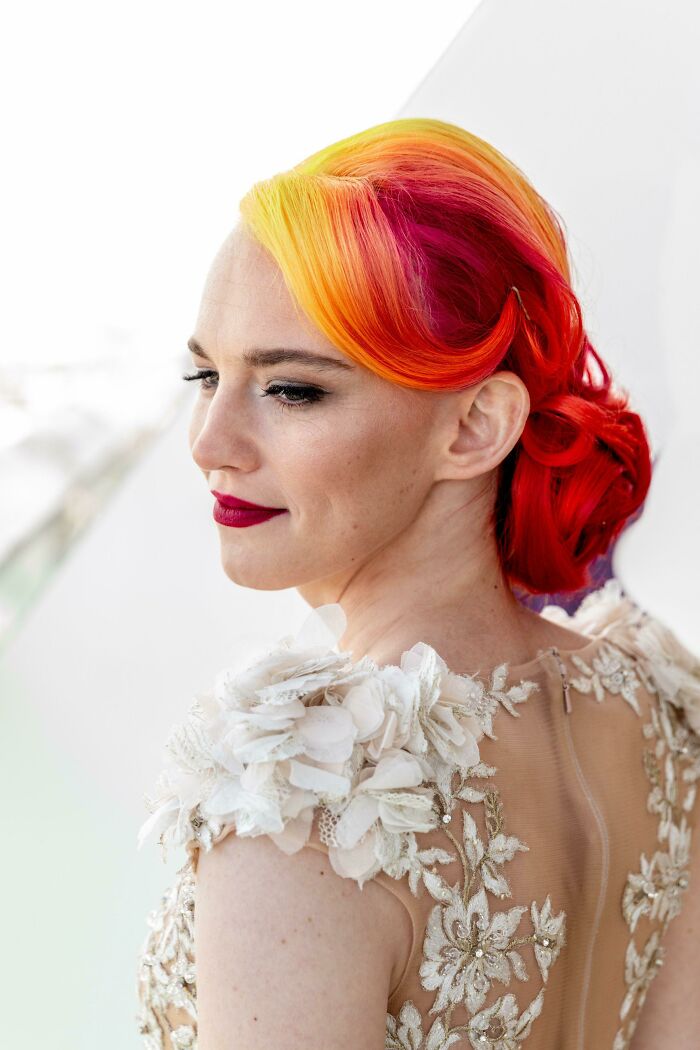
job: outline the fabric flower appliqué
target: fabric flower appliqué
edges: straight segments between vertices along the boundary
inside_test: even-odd
[[[183,724],[174,726],[165,744],[165,766],[157,782],[158,796],[145,802],[152,814],[139,831],[138,846],[155,831],[164,850],[171,844],[208,850],[231,828],[241,836],[267,834],[288,854],[301,849],[309,839],[315,809],[320,805],[333,815],[333,843],[328,852],[335,871],[362,883],[375,874],[390,856],[397,857],[396,836],[403,840],[400,852],[410,854],[413,833],[434,829],[440,817],[434,802],[435,782],[445,786],[455,769],[467,770],[479,763],[478,739],[489,730],[494,706],[522,702],[533,683],[503,691],[504,681],[494,679],[495,695],[474,677],[453,674],[436,651],[421,641],[402,654],[400,665],[379,666],[367,656],[353,662],[350,654],[336,650],[347,623],[341,605],[334,603],[312,610],[296,636],[285,636],[244,667],[218,672],[212,693],[197,695]]]

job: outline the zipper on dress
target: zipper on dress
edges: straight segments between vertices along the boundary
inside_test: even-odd
[[[570,687],[566,667],[559,651],[557,647],[553,646],[549,650],[555,658],[557,662],[562,681],[563,696],[564,704],[564,709],[567,714],[570,714],[572,710],[570,695]]]

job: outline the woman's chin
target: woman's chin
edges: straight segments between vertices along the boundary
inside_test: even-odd
[[[298,578],[296,574],[290,572],[288,567],[270,565],[263,554],[258,565],[248,552],[228,552],[223,548],[221,559],[222,568],[230,581],[239,586],[254,590],[269,591],[285,590],[297,586]]]

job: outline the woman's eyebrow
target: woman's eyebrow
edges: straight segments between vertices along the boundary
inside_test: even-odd
[[[352,370],[354,366],[339,359],[315,353],[307,350],[290,348],[273,348],[265,349],[259,348],[246,351],[242,354],[243,362],[252,367],[259,367],[265,365],[272,365],[288,361],[298,361],[310,363],[322,368]],[[212,363],[213,362],[200,345],[194,338],[189,338],[187,345],[192,354]]]

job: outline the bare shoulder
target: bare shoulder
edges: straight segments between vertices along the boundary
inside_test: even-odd
[[[388,997],[402,971],[410,938],[408,917],[402,904],[380,884],[369,879],[361,889],[354,880],[342,878],[333,870],[327,854],[308,846],[288,856],[266,835],[244,838],[231,833],[208,852],[199,854],[196,879],[195,950],[197,965],[198,1031],[201,1050],[219,1050],[240,1044],[251,1050],[282,1046],[287,1050],[307,1050],[309,1045],[332,1045],[335,1050],[374,1050],[383,1045]]]

